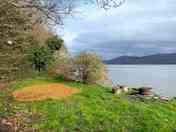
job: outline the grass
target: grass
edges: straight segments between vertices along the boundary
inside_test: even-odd
[[[113,95],[110,88],[103,87],[96,85],[86,85],[78,83],[72,82],[67,82],[61,79],[37,78],[32,79],[19,81],[12,85],[10,92],[27,86],[31,86],[37,84],[63,83],[66,85],[75,87],[80,89],[81,93],[74,95],[64,99],[56,100],[49,99],[44,101],[30,102],[26,103],[20,102],[15,101],[11,96],[7,96],[7,92],[0,92],[0,117],[3,117],[11,115],[18,111],[28,111],[31,113],[40,113],[40,118],[32,123],[32,126],[36,128],[40,132],[172,132],[176,131],[176,100],[172,100],[168,102],[164,102],[157,100],[151,100],[129,99],[126,95],[118,96]],[[4,101],[9,101],[8,106],[7,104],[8,109],[2,109],[6,106],[1,102],[6,102]]]

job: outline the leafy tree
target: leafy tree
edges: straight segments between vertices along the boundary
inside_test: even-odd
[[[47,70],[47,69],[49,66],[54,60],[53,54],[52,53],[50,49],[46,47],[42,46],[34,46],[34,47],[30,49],[27,56],[30,63],[34,68],[36,70],[39,72]]]
[[[87,52],[83,52],[81,53],[77,56],[74,59],[74,64],[76,68],[78,74],[78,78],[80,78],[80,80],[84,83],[96,83],[96,81],[103,79],[104,79],[108,76],[106,75],[107,71],[105,65],[104,65],[99,57],[94,53]]]
[[[63,45],[64,44],[64,40],[58,37],[59,36],[55,36],[50,38],[46,41],[46,43],[48,47],[51,51],[56,51],[60,50],[60,49]]]
[[[68,80],[77,81],[89,84],[93,84],[99,82],[97,81],[102,81],[107,79],[107,71],[106,67],[101,60],[95,53],[89,52],[81,52],[80,54],[72,58],[68,58],[63,60],[57,65],[56,74],[63,77],[64,79]]]

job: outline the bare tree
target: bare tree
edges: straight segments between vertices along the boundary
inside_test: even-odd
[[[63,21],[62,21],[65,16],[69,14],[72,14],[73,8],[73,1],[69,0],[65,1],[66,0],[10,0],[11,2],[15,7],[23,9],[23,11],[26,11],[27,15],[33,19],[31,19],[34,23],[57,24],[62,25],[63,23]]]
[[[122,5],[125,1],[126,0],[96,0],[96,1],[99,6],[100,7],[105,9],[106,10],[112,8],[116,8]]]
[[[9,2],[11,1],[15,7],[23,8],[26,10],[27,10],[29,16],[31,16],[34,21],[34,22],[41,23],[54,24],[63,25],[63,18],[68,15],[74,14],[75,9],[78,5],[79,7],[79,0],[9,0]],[[98,5],[99,7],[104,9],[107,10],[111,8],[116,8],[122,5],[125,1],[126,0],[86,0],[86,2],[91,2]]]

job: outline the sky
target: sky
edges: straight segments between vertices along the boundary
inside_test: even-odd
[[[80,12],[72,17],[67,18],[64,22],[63,37],[65,41],[66,45],[69,50],[73,55],[77,54],[82,51],[94,51],[104,59],[109,59],[121,56],[128,55],[141,56],[153,54],[158,53],[171,53],[176,52],[176,0],[126,0],[125,4],[118,8],[106,11],[97,7],[88,5],[84,5],[77,9]]]

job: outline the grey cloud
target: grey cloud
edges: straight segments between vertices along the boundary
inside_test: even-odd
[[[79,19],[72,19],[66,20],[65,29],[65,33],[69,33],[70,36],[65,36],[65,39],[67,46],[74,54],[79,52],[82,50],[92,50],[96,52],[104,58],[111,58],[116,57],[122,55],[144,55],[165,52],[176,52],[176,14],[175,16],[176,8],[176,0],[159,0],[155,1],[151,0],[127,0],[126,4],[119,8],[106,12],[102,10],[90,8],[85,18]],[[75,37],[70,39],[71,35]]]

